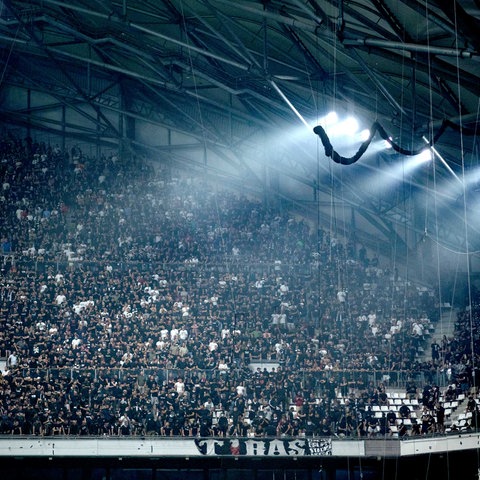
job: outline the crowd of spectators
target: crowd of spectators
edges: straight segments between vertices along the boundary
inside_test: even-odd
[[[389,432],[388,420],[380,421],[369,413],[386,391],[382,381],[401,371],[406,376],[443,371],[466,392],[472,387],[474,359],[469,355],[467,337],[445,338],[435,357],[426,362],[421,353],[440,314],[434,288],[407,281],[360,245],[323,228],[314,228],[305,220],[215,185],[203,176],[192,177],[141,158],[122,159],[114,153],[91,159],[76,146],[67,152],[57,147],[5,135],[0,144],[0,246],[3,259],[0,281],[0,353],[8,358],[0,380],[0,433],[47,435],[146,435],[223,436],[370,435]],[[374,371],[385,375],[371,379]]]

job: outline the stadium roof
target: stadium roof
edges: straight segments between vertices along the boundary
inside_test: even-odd
[[[387,254],[392,245],[411,253],[427,238],[454,251],[469,253],[480,249],[480,220],[474,215],[478,199],[478,133],[480,109],[480,12],[478,0],[284,0],[108,0],[3,0],[0,13],[1,83],[0,111],[3,124],[70,138],[80,143],[104,145],[182,165],[252,193],[265,194],[295,211],[348,232],[353,226],[359,239]],[[375,136],[352,165],[339,165],[332,161],[333,152],[350,160],[365,139],[341,137],[354,129],[344,124],[336,136],[325,129],[333,150],[312,129],[334,110],[342,121],[351,115]],[[424,164],[415,160],[414,152],[427,146],[435,160]],[[381,134],[397,147],[387,149]]]

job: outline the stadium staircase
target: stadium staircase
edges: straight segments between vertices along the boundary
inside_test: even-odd
[[[411,433],[413,425],[421,422],[423,408],[421,387],[418,390],[417,395],[412,396],[407,394],[405,389],[395,388],[388,388],[386,393],[388,397],[388,405],[376,405],[372,406],[372,410],[377,418],[381,418],[392,410],[396,413],[397,418],[396,422],[398,427],[402,422],[406,425],[408,434]],[[454,401],[445,401],[444,395],[447,385],[442,385],[440,388],[440,403],[445,407],[445,427],[446,433],[451,432],[453,424],[460,432],[466,428],[472,413],[466,412],[466,399],[468,395],[462,394],[458,395]],[[440,346],[444,335],[448,338],[452,338],[454,334],[454,330],[457,311],[448,304],[443,304],[441,318],[431,333],[427,338],[427,347],[419,355],[419,360],[426,362],[432,360],[431,353],[430,344],[436,341]],[[406,419],[402,419],[399,412],[400,408],[404,404],[410,408],[410,418]],[[392,436],[398,436],[397,427],[392,427]],[[345,402],[345,398],[340,398],[341,403]]]

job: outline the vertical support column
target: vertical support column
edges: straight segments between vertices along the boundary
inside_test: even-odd
[[[164,162],[165,166],[165,170],[166,178],[171,181],[172,175],[172,163],[173,165],[171,154],[172,153],[170,148],[168,150],[168,158],[166,162]],[[172,129],[168,128],[167,133],[167,145],[170,147],[172,146],[172,139],[171,130]]]
[[[263,35],[264,47],[263,66],[265,75],[268,71],[268,42],[267,21],[267,17],[268,16],[264,15],[263,20]],[[266,11],[267,9],[266,2],[264,2],[264,10]]]
[[[126,131],[125,124],[125,116],[123,112],[124,111],[123,98],[124,100],[123,90],[122,93],[122,103],[121,112],[119,113],[118,124],[118,130],[121,136],[120,143],[120,148],[122,148],[123,142],[124,137],[125,139],[126,134],[125,129]]]
[[[233,103],[232,99],[233,97],[231,93],[229,95],[229,142],[232,143],[233,141],[233,122],[232,117]]]
[[[412,111],[411,118],[414,119],[414,128],[418,127],[417,123],[417,118],[416,97],[416,86],[417,80],[416,69],[415,64],[412,69],[412,78],[411,82],[412,86]],[[416,61],[416,56],[414,56],[414,61]]]
[[[27,92],[27,111],[29,112],[29,116],[28,118],[30,119],[31,99],[31,89],[28,89]],[[30,120],[28,122],[27,130],[27,134],[26,136],[31,138],[31,129]]]
[[[350,222],[351,226],[351,231],[350,238],[348,239],[351,243],[352,252],[351,253],[356,260],[358,258],[357,253],[357,240],[356,219],[356,211],[354,207],[352,205],[351,210],[351,218]]]
[[[121,112],[118,119],[118,128],[120,135],[119,143],[120,157],[124,158],[127,153],[129,144],[136,139],[136,126],[135,119],[127,114],[130,108],[130,97],[123,83],[120,84],[121,108]]]
[[[97,159],[100,158],[101,154],[100,139],[100,122],[101,122],[99,114],[97,113],[96,133],[96,157]]]
[[[61,140],[62,146],[61,144],[62,152],[64,152],[66,148],[66,134],[65,136],[66,130],[66,106],[62,104],[62,114],[61,127],[62,131]]]

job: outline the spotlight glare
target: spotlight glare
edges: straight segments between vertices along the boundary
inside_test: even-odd
[[[332,126],[338,122],[338,116],[336,112],[332,111],[326,115],[320,118],[316,124],[322,126],[325,130],[328,126]]]
[[[370,131],[369,129],[365,129],[360,132],[360,137],[361,141],[366,141],[370,136]]]
[[[346,133],[351,135],[357,132],[359,128],[359,126],[358,122],[355,118],[351,117],[349,117],[344,121],[342,126],[344,130]]]
[[[332,111],[333,112],[330,112],[322,119],[326,126],[327,125],[331,125],[337,122],[338,120],[338,116],[336,112]]]
[[[359,125],[356,119],[352,117],[350,117],[337,123],[331,124],[326,128],[329,137],[341,137],[353,139],[355,135],[359,128]]]

